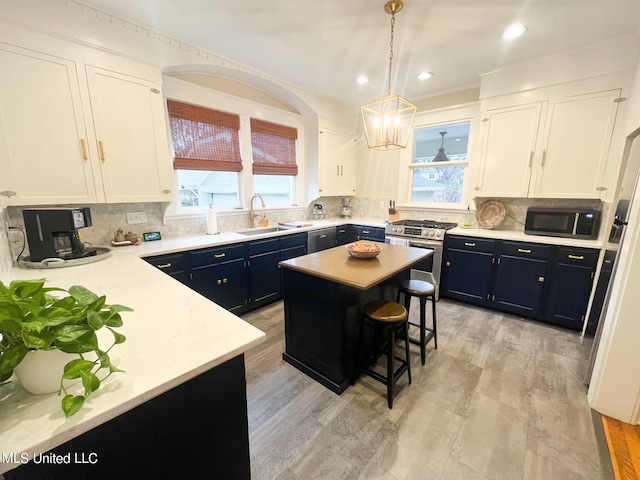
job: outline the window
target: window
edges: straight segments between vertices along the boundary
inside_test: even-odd
[[[238,174],[242,169],[239,137],[240,123],[239,116],[189,104],[168,100],[168,106],[174,161],[174,168],[177,172],[181,207],[189,207],[213,205],[218,206],[235,207],[239,205],[238,184]]]
[[[251,118],[251,140],[253,160],[253,169],[254,193],[262,196],[266,204],[270,206],[277,205],[289,205],[293,204],[295,180],[298,170],[296,159],[296,153],[297,129]]]
[[[410,167],[411,173],[411,201],[417,203],[444,203],[453,204],[462,202],[464,179],[468,164],[467,154],[470,126],[468,122],[425,128],[414,128],[414,137],[413,154]]]

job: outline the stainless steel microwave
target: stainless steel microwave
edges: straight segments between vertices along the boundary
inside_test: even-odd
[[[597,237],[600,224],[600,211],[593,209],[576,209],[543,207],[529,207],[527,211],[525,226],[525,234],[574,238],[581,239],[593,239]]]

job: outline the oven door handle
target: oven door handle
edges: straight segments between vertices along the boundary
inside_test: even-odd
[[[411,241],[410,239],[408,247],[425,248],[437,248],[442,247],[443,243],[444,242],[438,241]]]

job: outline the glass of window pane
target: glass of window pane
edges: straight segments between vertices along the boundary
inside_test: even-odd
[[[462,199],[462,192],[464,177],[466,169],[466,165],[447,166],[424,168],[413,168],[412,191],[412,202],[460,203]]]
[[[294,176],[286,175],[267,175],[253,174],[254,188],[254,192],[263,198],[267,207],[276,206],[290,206],[293,204]]]
[[[239,206],[238,193],[238,172],[194,170],[177,170],[179,188],[180,192],[180,207],[199,207],[212,205],[216,207],[226,207],[233,208]]]

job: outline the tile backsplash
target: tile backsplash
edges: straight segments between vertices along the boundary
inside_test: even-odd
[[[85,228],[80,231],[83,241],[93,245],[109,245],[116,230],[132,231],[140,236],[144,231],[160,231],[164,239],[168,238],[189,235],[201,235],[206,233],[206,216],[182,218],[168,218],[163,224],[163,214],[166,204],[158,203],[128,203],[126,204],[100,204],[90,205],[94,226]],[[349,198],[353,218],[388,220],[389,198],[373,197],[321,197],[310,201],[306,209],[284,210],[271,209],[266,213],[270,226],[284,221],[313,220],[319,219],[314,214],[314,204],[321,203],[327,219],[334,220],[343,219],[340,215],[343,198]],[[535,206],[589,207],[603,210],[603,218],[606,218],[606,211],[610,206],[597,200],[501,198],[506,208],[506,215],[504,221],[495,230],[523,230],[528,206]],[[0,224],[2,228],[0,235],[0,276],[10,269],[13,260],[22,247],[21,241],[14,241],[10,249],[7,238],[6,223],[23,228],[22,207],[9,207],[5,210],[0,210]],[[398,207],[400,219],[425,219],[462,224],[467,210],[432,209],[413,207]],[[220,212],[216,218],[220,232],[232,231],[249,227],[249,216],[246,211],[240,210],[237,212]],[[126,212],[146,212],[147,223],[127,225]],[[471,210],[475,222],[475,209],[490,198],[476,198]]]

